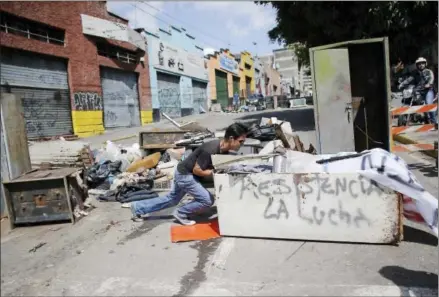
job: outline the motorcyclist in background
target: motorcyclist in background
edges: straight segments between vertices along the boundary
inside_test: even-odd
[[[420,92],[421,96],[425,99],[426,104],[433,104],[434,99],[435,99],[433,86],[434,80],[434,74],[430,69],[426,68],[427,64],[427,60],[423,57],[419,57],[415,62],[417,71],[401,83],[398,87],[400,90],[404,88],[404,86],[410,84],[413,80],[416,85],[416,89]],[[436,112],[428,112],[427,114],[429,122],[432,124],[437,124],[437,117]]]

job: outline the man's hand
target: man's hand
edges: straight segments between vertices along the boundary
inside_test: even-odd
[[[427,84],[423,87],[428,88],[430,88],[431,85],[429,84]]]

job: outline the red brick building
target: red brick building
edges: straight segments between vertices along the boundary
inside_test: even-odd
[[[152,121],[151,97],[146,43],[142,40],[144,46],[139,46],[139,39],[135,42],[123,41],[117,36],[112,37],[112,32],[106,32],[103,23],[120,29],[119,36],[127,31],[128,21],[106,11],[106,1],[62,2],[45,2],[41,1],[25,2],[0,2],[1,91],[15,93],[22,97],[28,134],[29,138],[70,134],[85,136],[101,133],[106,128],[138,126]],[[84,24],[84,14],[86,19],[97,23],[96,28],[90,28],[90,23]]]

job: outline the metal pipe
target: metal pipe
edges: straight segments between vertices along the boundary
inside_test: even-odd
[[[175,121],[166,114],[163,112],[161,114],[175,126],[178,128],[181,128],[181,126]]]

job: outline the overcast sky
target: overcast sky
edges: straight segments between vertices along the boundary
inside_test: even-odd
[[[265,55],[280,47],[277,43],[270,43],[267,33],[275,24],[275,10],[270,6],[259,6],[250,1],[224,1],[220,2],[206,1],[168,2],[170,1],[157,2],[153,1],[129,2],[107,1],[108,10],[128,19],[131,27],[142,27],[153,30],[159,27],[167,27],[171,25],[185,28],[187,32],[196,38],[200,46],[217,50],[221,48],[230,48],[234,53],[246,50],[259,55]],[[253,45],[254,41],[258,45]]]

